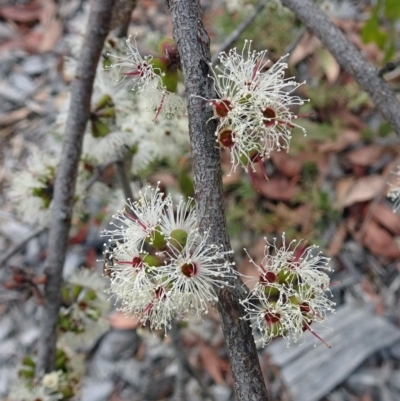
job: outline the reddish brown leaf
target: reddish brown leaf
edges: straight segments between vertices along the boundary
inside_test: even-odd
[[[379,175],[370,175],[372,176],[362,177],[355,181],[353,178],[346,178],[339,181],[336,188],[336,196],[337,194],[336,206],[339,208],[347,207],[353,204],[371,200],[377,196],[381,192],[385,185],[385,181],[383,177]]]
[[[372,213],[372,218],[393,234],[400,237],[400,215],[396,213],[393,213],[392,208],[386,205],[382,204],[378,204],[374,209]]]
[[[271,153],[271,159],[276,168],[286,177],[291,178],[300,175],[302,167],[302,163],[299,159],[292,156],[285,152],[279,152],[275,151]]]
[[[348,153],[346,157],[352,164],[362,166],[373,166],[377,162],[384,152],[384,148],[377,144],[370,144],[372,145],[365,146],[361,148],[356,149]]]
[[[42,39],[40,44],[38,48],[38,52],[45,52],[53,49],[56,44],[60,38],[62,34],[62,24],[60,19],[56,17],[57,15],[57,10],[56,6],[54,2],[50,0],[41,0],[43,6],[41,10],[40,19],[41,25]]]
[[[348,234],[345,225],[342,224],[338,226],[338,227],[331,239],[328,250],[328,254],[330,257],[334,257],[339,254],[339,253],[342,248],[344,241]]]
[[[40,3],[36,1],[32,1],[31,3],[24,5],[14,5],[4,6],[0,8],[0,15],[6,19],[11,20],[17,22],[26,22],[39,21],[40,16],[42,9],[42,7]]]
[[[299,190],[299,187],[293,182],[282,176],[280,177],[273,177],[268,181],[262,178],[254,177],[254,183],[256,188],[260,194],[269,199],[285,201],[289,201],[292,200]]]
[[[213,348],[209,346],[206,343],[202,342],[199,345],[200,358],[201,358],[204,368],[210,375],[212,377],[216,384],[225,385],[225,381],[223,377],[222,371],[222,367],[224,363]]]
[[[321,42],[314,35],[307,31],[303,36],[296,47],[292,52],[289,59],[289,64],[294,66],[307,57],[315,52],[315,50],[321,46]]]
[[[341,151],[351,144],[357,143],[361,139],[359,132],[354,130],[347,129],[342,130],[337,139],[333,141],[329,140],[330,141],[325,141],[319,146],[320,151],[325,152],[339,152]]]
[[[363,244],[375,255],[379,256],[383,256],[389,259],[394,260],[400,258],[400,247],[396,242],[394,237],[386,230],[374,221],[372,220],[366,229],[363,240]]]
[[[46,25],[43,33],[42,40],[38,48],[38,52],[43,53],[52,50],[55,46],[61,37],[62,33],[62,29],[63,29],[61,21],[59,19],[53,18]]]

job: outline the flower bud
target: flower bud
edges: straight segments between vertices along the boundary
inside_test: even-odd
[[[166,238],[164,236],[160,231],[158,227],[156,227],[154,231],[146,237],[146,238],[145,242],[151,245],[158,250],[164,250],[167,244]]]
[[[188,234],[185,230],[181,229],[174,229],[170,234],[170,241],[173,246],[179,250],[183,249],[185,246],[187,241],[188,235]]]

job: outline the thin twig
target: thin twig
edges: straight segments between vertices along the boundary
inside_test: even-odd
[[[179,328],[177,322],[173,322],[170,334],[172,345],[174,349],[176,356],[178,360],[178,369],[184,368],[197,382],[201,388],[202,394],[203,399],[210,399],[211,401],[215,401],[214,397],[209,391],[206,385],[204,384],[196,370],[191,365],[185,353],[182,348],[179,333]],[[183,383],[176,383],[181,386]]]
[[[217,63],[219,54],[227,50],[237,41],[240,36],[255,19],[259,13],[263,10],[266,5],[266,0],[261,0],[250,15],[235,29],[221,45],[214,55],[212,56],[211,61],[214,66]]]
[[[124,159],[120,160],[115,162],[115,163],[120,184],[124,194],[125,199],[128,199],[133,200],[134,198],[126,171],[124,160]]]
[[[285,47],[284,52],[286,54],[291,54],[297,46],[300,41],[307,30],[307,28],[305,27],[301,27],[303,28],[300,28],[295,37],[289,45]]]
[[[211,244],[221,244],[227,253],[231,250],[226,223],[219,151],[215,145],[216,121],[212,119],[212,111],[203,99],[211,99],[216,97],[213,87],[212,80],[208,79],[210,56],[209,37],[203,25],[199,0],[166,0],[172,17],[174,39],[177,44],[188,97],[189,132],[191,145],[197,215],[201,232],[210,232],[207,241]],[[244,311],[239,301],[246,296],[245,291],[238,279],[229,278],[227,287],[219,291],[218,307],[234,382],[237,401],[267,401],[268,397],[258,358],[257,352],[249,323],[243,319]],[[229,259],[233,264],[233,256]]]
[[[48,228],[40,228],[35,230],[31,233],[25,238],[8,251],[0,260],[0,267],[6,263],[9,259],[17,253],[32,239],[44,232]]]
[[[49,233],[48,253],[44,271],[47,279],[44,294],[45,299],[43,309],[41,325],[41,333],[38,346],[38,357],[35,374],[39,375],[54,370],[56,355],[56,331],[61,300],[62,273],[68,245],[68,235],[70,230],[76,179],[82,148],[83,137],[90,112],[91,97],[96,70],[105,39],[109,30],[112,10],[115,0],[98,0],[91,3],[91,9],[88,24],[88,29],[85,35],[79,59],[75,78],[71,88],[71,102],[67,120],[61,158],[55,181],[53,203]]]
[[[389,63],[386,63],[384,67],[383,67],[379,70],[378,71],[378,75],[379,77],[383,77],[384,75],[385,74],[392,71],[396,69],[396,64],[392,62],[387,62]]]
[[[178,367],[176,377],[175,384],[174,397],[174,401],[186,401],[185,390],[185,369],[184,362],[185,356],[182,349],[180,340],[178,324],[177,322],[173,322],[170,332],[170,336],[173,348],[174,348],[176,362]]]
[[[400,136],[400,104],[397,100],[395,94],[384,80],[378,76],[376,68],[369,64],[354,45],[348,41],[344,34],[337,28],[323,11],[311,0],[281,0],[282,4],[291,10],[323,43],[332,54],[344,70],[355,78],[359,84],[370,96],[377,108],[394,129]]]
[[[117,162],[117,160],[113,160],[106,163],[99,165],[96,167],[96,171],[94,173],[86,183],[85,187],[85,191],[89,191],[90,189],[95,183],[102,175],[105,169],[106,169]]]
[[[137,4],[137,0],[116,0],[115,7],[114,5],[113,11],[110,30],[116,28],[116,36],[119,38],[123,38],[128,36],[128,31],[130,23],[132,13]]]

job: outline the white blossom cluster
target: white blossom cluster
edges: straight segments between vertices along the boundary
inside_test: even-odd
[[[398,167],[397,171],[393,173],[396,177],[396,183],[394,184],[390,184],[390,189],[387,196],[393,203],[393,212],[397,212],[400,208],[400,167]]]
[[[128,52],[122,57],[112,53],[108,54],[110,58],[116,60],[108,68],[117,70],[121,80],[129,76],[132,88],[137,94],[142,95],[140,99],[147,109],[154,113],[153,119],[156,121],[159,115],[164,115],[171,118],[186,113],[186,103],[184,99],[169,89],[168,86],[169,80],[175,80],[175,77],[168,77],[169,74],[165,62],[164,64],[165,57],[161,58],[154,57],[150,55],[143,57],[140,53],[137,46],[136,39],[129,37],[126,41]],[[168,52],[166,56],[168,59]]]
[[[25,380],[21,379],[14,384],[11,389],[8,400],[13,401],[57,401],[63,399],[63,395],[53,387],[55,377],[49,378],[50,374],[44,376],[42,381],[38,384],[34,385],[29,385]],[[58,376],[58,372],[54,372],[57,376]],[[57,385],[58,387],[58,380]]]
[[[285,71],[288,65],[281,60],[271,66],[269,60],[265,59],[267,51],[256,52],[251,50],[251,42],[247,40],[241,53],[237,53],[236,49],[230,50],[228,54],[222,52],[219,57],[220,65],[212,70],[215,90],[218,95],[218,99],[208,99],[213,108],[215,117],[218,121],[218,126],[216,131],[217,141],[221,147],[229,149],[231,153],[231,161],[233,171],[239,165],[243,166],[246,170],[270,155],[271,151],[275,150],[288,149],[291,137],[291,130],[295,127],[305,130],[293,121],[298,117],[291,110],[292,106],[298,106],[304,104],[303,99],[290,94],[301,85],[291,78],[285,78]]]
[[[188,148],[189,138],[187,132],[188,122],[185,113],[186,106],[183,98],[174,93],[168,91],[163,87],[160,69],[151,65],[152,57],[142,58],[135,46],[128,40],[129,55],[120,58],[118,49],[114,49],[114,55],[109,55],[109,60],[116,60],[115,64],[111,65],[100,63],[97,69],[91,103],[91,113],[84,138],[83,149],[83,156],[92,160],[95,164],[111,162],[124,156],[132,158],[132,173],[136,174],[143,170],[155,159],[172,158],[182,154]],[[56,128],[57,132],[64,132],[71,98],[67,97],[57,119]],[[128,83],[127,77],[132,79]]]
[[[323,322],[328,311],[333,312],[334,303],[325,295],[329,292],[330,279],[326,272],[331,270],[329,266],[329,259],[315,252],[316,246],[305,248],[300,243],[292,248],[294,241],[287,246],[283,235],[283,245],[280,249],[276,245],[276,240],[271,244],[266,239],[265,255],[260,264],[255,263],[253,259],[249,258],[260,273],[257,282],[246,298],[241,302],[246,311],[245,319],[250,321],[254,333],[261,332],[260,342],[264,346],[270,342],[274,337],[281,336],[285,338],[288,344],[292,341],[297,342],[302,336],[304,331],[308,330],[319,339],[324,342],[315,332],[311,326],[315,322]],[[271,247],[273,250],[273,254],[269,252]]]
[[[207,313],[209,305],[217,302],[217,289],[228,285],[227,279],[236,273],[221,246],[207,243],[208,233],[198,231],[196,215],[191,198],[187,201],[181,199],[176,208],[171,196],[164,194],[157,188],[148,187],[140,193],[140,199],[134,202],[128,201],[126,208],[113,217],[115,229],[106,231],[105,235],[111,236],[110,244],[105,254],[105,274],[111,278],[110,292],[116,295],[121,304],[121,310],[138,318],[142,324],[149,322],[151,329],[168,329],[173,318],[184,320]]]
[[[68,346],[72,349],[78,346],[90,345],[97,338],[108,329],[108,324],[106,318],[110,308],[110,304],[104,293],[106,287],[106,283],[95,271],[85,268],[78,271],[67,278],[62,290],[62,304],[59,313],[59,327],[61,340],[64,346]]]
[[[10,185],[9,197],[13,202],[17,214],[21,220],[29,224],[40,227],[48,227],[50,220],[50,209],[52,204],[55,178],[59,161],[59,156],[49,152],[44,152],[36,148],[28,158],[26,167],[15,173],[12,178]],[[85,169],[84,163],[82,162],[79,169],[75,193],[74,214],[78,215],[83,212],[84,200],[86,196],[85,189],[85,183],[89,179],[90,175],[89,171]]]

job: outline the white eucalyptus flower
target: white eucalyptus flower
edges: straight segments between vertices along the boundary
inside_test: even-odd
[[[137,47],[136,36],[132,39],[130,36],[126,41],[126,43],[128,50],[125,57],[121,57],[113,54],[112,53],[108,54],[109,58],[117,60],[109,68],[111,69],[116,68],[123,81],[128,76],[133,82],[133,89],[140,93],[141,93],[150,88],[157,88],[162,86],[161,76],[162,72],[160,68],[153,66],[153,56],[148,56],[142,57]]]
[[[233,171],[240,164],[247,170],[249,166],[253,166],[256,162],[270,156],[271,151],[275,150],[288,149],[291,137],[291,130],[295,127],[305,130],[293,121],[298,117],[291,110],[292,106],[296,106],[304,104],[303,100],[297,96],[290,95],[302,84],[296,82],[291,78],[285,78],[285,71],[288,65],[280,60],[269,68],[269,60],[265,59],[267,51],[256,52],[251,50],[251,42],[247,40],[241,53],[237,53],[236,49],[230,50],[228,54],[222,52],[219,57],[220,65],[212,69],[214,85],[218,99],[208,99],[214,110],[214,118],[218,119],[218,125],[216,133],[218,143],[223,147],[231,150],[231,159]]]
[[[28,158],[26,167],[15,173],[10,184],[9,198],[13,201],[17,214],[24,222],[41,227],[47,227],[50,222],[50,210],[53,198],[54,185],[56,173],[59,162],[59,156],[52,153],[43,152],[37,148]],[[82,163],[78,173],[75,195],[75,203],[74,212],[77,216],[84,211],[85,207],[83,202],[86,196],[84,184],[89,177],[89,172],[85,170]]]
[[[250,262],[254,264],[259,272],[259,276],[253,278],[257,282],[246,298],[241,302],[246,312],[244,319],[250,320],[253,330],[262,332],[260,341],[263,346],[269,343],[273,337],[281,336],[285,338],[288,344],[292,341],[296,343],[306,329],[327,345],[310,326],[315,322],[323,322],[327,312],[333,312],[335,303],[328,299],[330,279],[326,272],[331,270],[328,264],[330,259],[315,253],[315,246],[303,248],[300,241],[296,246],[292,246],[295,241],[286,246],[284,234],[282,238],[283,244],[279,249],[276,245],[276,238],[272,244],[266,241],[265,256],[259,265],[250,258]],[[270,254],[270,248],[274,250]]]
[[[21,379],[12,386],[8,399],[11,401],[57,401],[63,398],[62,394],[41,384],[32,386],[30,386]]]
[[[237,274],[229,262],[228,252],[223,251],[222,246],[208,244],[208,233],[199,233],[193,201],[180,199],[176,208],[171,196],[160,193],[158,188],[149,188],[140,193],[140,198],[135,202],[128,201],[129,209],[115,217],[119,221],[117,230],[106,231],[105,235],[111,236],[112,240],[105,255],[106,263],[106,273],[111,279],[110,293],[115,294],[121,303],[121,310],[138,318],[142,324],[149,322],[152,329],[169,328],[173,318],[184,320],[194,317],[198,317],[207,312],[209,305],[217,303],[217,290],[228,285],[228,280]]]
[[[207,312],[210,305],[218,302],[217,290],[229,285],[228,279],[235,276],[235,272],[232,267],[226,252],[222,251],[222,246],[207,244],[208,233],[200,233],[197,231],[190,232],[185,245],[183,249],[175,246],[175,242],[169,243],[169,250],[171,257],[168,263],[168,274],[165,272],[161,272],[165,278],[170,290],[170,295],[176,306],[178,315],[182,319],[186,319],[190,316],[200,316]]]
[[[170,197],[166,196],[159,190],[158,185],[155,189],[149,186],[139,193],[139,199],[135,201],[128,199],[126,203],[127,207],[113,216],[114,220],[111,224],[116,227],[114,230],[106,230],[104,234],[110,236],[117,241],[122,239],[122,242],[129,242],[141,252],[145,242],[152,244],[159,239],[159,227],[164,209],[170,205],[171,201]]]

